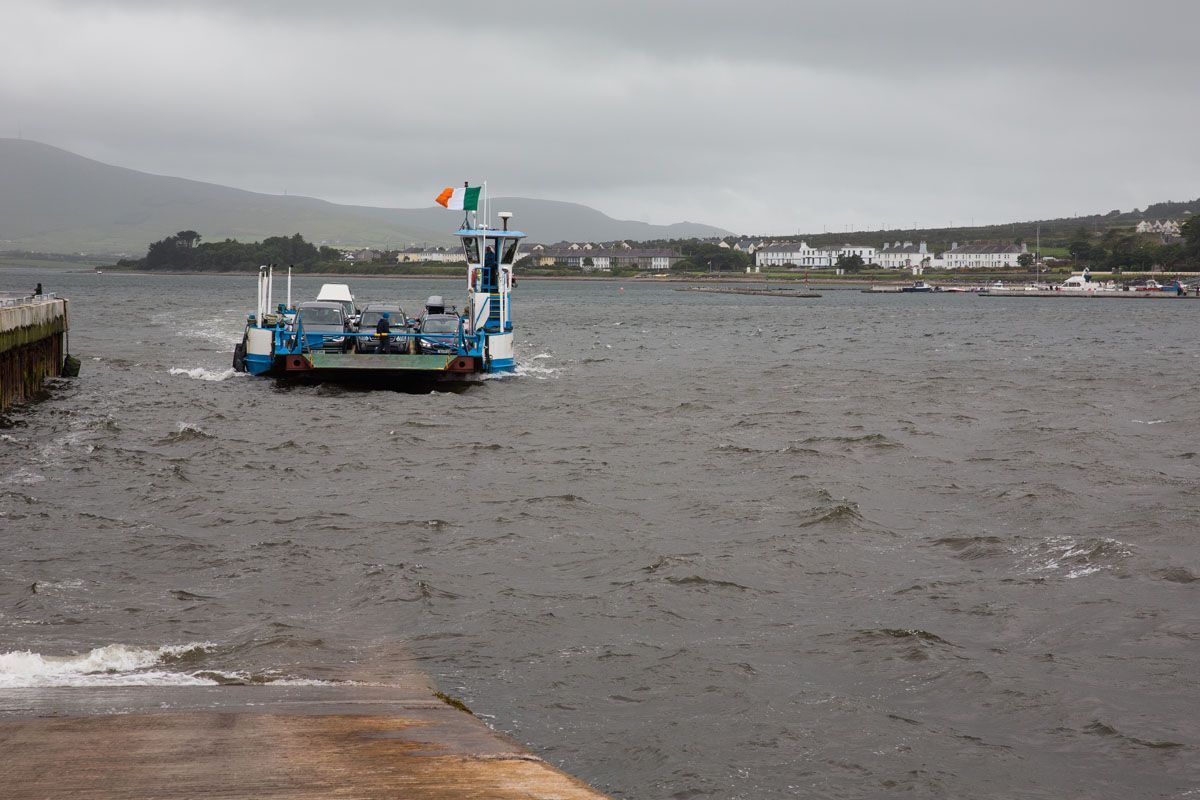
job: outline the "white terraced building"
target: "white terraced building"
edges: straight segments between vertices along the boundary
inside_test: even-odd
[[[821,269],[835,267],[839,259],[853,255],[859,255],[865,264],[873,263],[877,249],[868,245],[854,245],[850,244],[815,247],[811,247],[804,241],[778,243],[764,246],[754,251],[755,265],[761,267],[793,267]]]
[[[460,250],[451,250],[447,248],[428,248],[412,247],[401,250],[397,254],[396,259],[398,263],[427,262],[444,262],[448,263],[465,262],[465,254]]]
[[[961,245],[953,243],[950,250],[943,254],[944,265],[946,269],[978,268],[1006,268],[1019,266],[1018,260],[1021,255],[1028,252],[1027,246],[1008,243],[977,243]]]
[[[623,242],[616,246],[607,248],[596,245],[535,246],[529,254],[535,266],[551,266],[558,265],[578,268],[584,271],[610,271],[614,267],[632,266],[642,270],[665,271],[683,258],[675,250],[654,248],[634,248]]]
[[[936,266],[934,254],[928,251],[927,242],[922,241],[918,244],[898,241],[894,243],[884,243],[883,247],[876,253],[875,262],[881,267],[887,269],[906,269],[918,266],[931,267]]]
[[[794,242],[774,243],[758,248],[754,253],[754,262],[757,267],[777,267],[804,266],[816,253],[816,249],[808,246],[806,242]]]

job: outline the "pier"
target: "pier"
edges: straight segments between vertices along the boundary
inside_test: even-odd
[[[0,293],[0,412],[31,399],[40,391],[46,378],[62,374],[67,332],[69,328],[68,302],[51,295],[25,295]]]
[[[476,798],[480,800],[603,800],[604,796],[494,732],[459,705],[439,699],[423,676],[413,672],[387,684],[339,684],[215,686],[121,686],[0,690],[0,780],[6,800],[123,800],[193,798],[247,798],[277,800]]]
[[[977,293],[982,297],[998,297],[1011,298],[1015,297],[1036,298],[1065,298],[1143,300],[1200,300],[1200,294],[1186,294],[1180,295],[1173,291],[1119,291],[1051,290],[1005,289],[988,289]]]

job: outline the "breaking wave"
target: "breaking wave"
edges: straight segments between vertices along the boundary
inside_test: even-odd
[[[1131,548],[1123,542],[1110,538],[1097,538],[1077,539],[1067,536],[1059,536],[1045,539],[1026,553],[1026,572],[1034,574],[1043,573],[1056,573],[1068,579],[1079,578],[1105,570],[1115,569],[1121,560],[1133,555]]]
[[[242,671],[223,671],[193,667],[190,671],[178,668],[195,664],[216,645],[210,642],[194,642],[185,644],[147,648],[116,644],[95,648],[83,654],[70,656],[49,656],[30,651],[12,651],[0,654],[0,689],[59,688],[133,686],[200,686],[268,684],[294,686],[330,685],[330,681],[291,677],[275,674],[253,674]]]
[[[179,422],[176,432],[169,434],[161,440],[166,443],[175,443],[208,439],[214,438],[211,434],[203,430],[198,424],[187,422]]]
[[[0,654],[0,688],[25,688],[144,685],[150,686],[197,685],[217,685],[216,679],[161,668],[214,646],[210,642],[144,648],[115,644],[95,648],[82,655],[68,656],[48,656],[30,651],[12,651]]]

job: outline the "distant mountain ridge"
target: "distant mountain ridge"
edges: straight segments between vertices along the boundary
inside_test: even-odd
[[[442,208],[402,209],[341,205],[310,197],[269,195],[188,179],[150,174],[98,162],[34,140],[0,138],[0,250],[142,254],[149,243],[182,229],[197,230],[208,240],[231,238],[250,241],[276,235],[302,234],[309,241],[356,246],[405,246],[411,243],[450,245],[457,220]],[[727,230],[687,221],[666,226],[615,219],[589,207],[573,203],[525,198],[494,198],[493,207],[514,212],[516,226],[537,241],[686,238],[729,235]]]

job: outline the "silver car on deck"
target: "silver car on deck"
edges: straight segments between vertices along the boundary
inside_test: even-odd
[[[340,303],[328,301],[314,301],[299,304],[293,330],[302,330],[308,347],[312,349],[323,349],[327,351],[344,352],[349,347],[349,341],[345,335],[348,323],[343,307]]]

